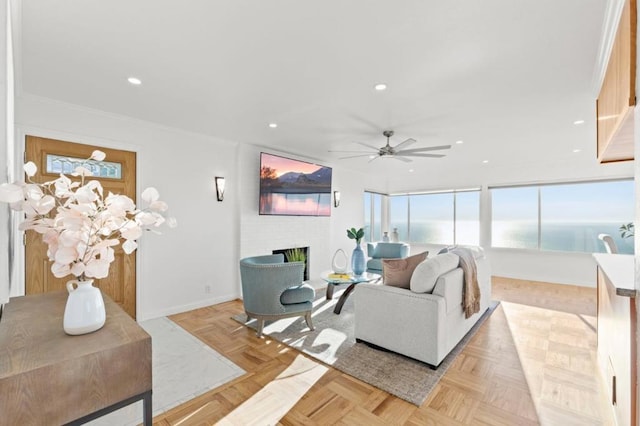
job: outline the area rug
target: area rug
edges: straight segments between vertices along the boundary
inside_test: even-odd
[[[303,318],[288,318],[266,323],[263,332],[271,337],[305,353],[348,374],[413,404],[420,406],[457,356],[483,323],[497,307],[499,302],[492,302],[490,307],[469,332],[442,362],[437,370],[433,370],[425,364],[398,354],[373,348],[365,344],[356,342],[354,335],[354,315],[353,296],[348,298],[339,316],[332,312],[339,296],[335,294],[333,300],[326,300],[324,290],[320,290],[315,301],[312,317],[315,331],[309,331]],[[253,320],[247,322],[244,313],[231,317],[235,320],[255,330],[257,321]]]
[[[167,318],[163,317],[139,323],[152,336],[152,373],[153,387],[152,404],[154,417],[244,374],[246,372]],[[137,402],[93,421],[87,424],[96,425],[137,425],[143,422],[142,412],[143,412],[142,402]]]

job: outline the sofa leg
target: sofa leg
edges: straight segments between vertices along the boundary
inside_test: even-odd
[[[256,333],[257,337],[262,337],[263,333],[263,329],[265,320],[263,319],[257,319],[257,331]]]
[[[310,311],[305,314],[305,320],[307,324],[307,325],[311,331],[315,330],[315,329],[312,323],[311,311]]]

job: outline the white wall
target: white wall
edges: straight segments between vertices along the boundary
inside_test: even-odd
[[[283,216],[258,215],[259,174],[260,162],[259,155],[262,151],[310,162],[319,162],[299,155],[294,155],[254,145],[241,145],[238,150],[239,170],[242,170],[239,183],[240,221],[240,257],[270,254],[274,250],[296,247],[310,247],[309,266],[310,279],[321,284],[318,280],[321,272],[330,269],[333,253],[340,247],[350,256],[353,244],[346,236],[346,227],[362,226],[363,218],[363,175],[343,169],[339,165],[322,163],[333,168],[332,189],[341,191],[341,203],[338,208],[332,207],[331,217]]]
[[[8,168],[11,163],[7,161],[13,141],[13,54],[11,34],[11,15],[10,2],[6,2],[0,9],[0,166],[0,182],[8,182],[10,177]],[[10,214],[8,205],[0,205],[0,247],[2,248],[0,258],[0,306],[8,301],[10,289],[10,273],[11,255],[9,229]]]
[[[138,155],[138,193],[147,186],[155,186],[170,208],[169,213],[178,219],[178,228],[165,230],[163,235],[143,235],[138,252],[138,318],[142,320],[192,309],[234,299],[240,296],[238,261],[241,257],[271,253],[273,249],[300,246],[311,246],[311,278],[317,280],[321,272],[330,268],[333,253],[340,247],[350,256],[354,243],[346,238],[346,228],[363,226],[363,196],[365,176],[333,164],[324,164],[333,168],[333,189],[341,191],[342,199],[340,207],[332,209],[331,217],[258,216],[259,152],[264,151],[308,161],[315,160],[252,145],[235,143],[51,100],[25,95],[17,99],[17,127],[19,134],[19,145],[23,145],[23,135],[28,134],[95,145],[136,151]],[[224,176],[226,181],[225,201],[216,202],[213,180],[214,176]],[[23,284],[12,295],[24,294]],[[206,293],[205,286],[211,286],[211,293]]]
[[[142,320],[234,299],[239,296],[238,274],[237,270],[239,221],[236,185],[238,178],[235,143],[157,125],[32,96],[20,96],[16,103],[16,119],[20,146],[24,143],[22,135],[29,134],[95,145],[136,151],[138,155],[138,195],[146,186],[155,186],[169,206],[169,213],[178,219],[178,228],[164,230],[162,235],[145,234],[140,241],[138,256],[138,319]],[[225,176],[229,187],[224,202],[216,202],[213,176]],[[211,293],[205,293],[205,285],[211,285]]]

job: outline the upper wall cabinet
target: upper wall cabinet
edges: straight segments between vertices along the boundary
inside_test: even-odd
[[[636,103],[635,90],[636,66],[636,0],[626,0],[616,34],[606,72],[597,102],[597,152],[599,162],[634,160],[634,144],[633,140],[634,126],[633,111]]]

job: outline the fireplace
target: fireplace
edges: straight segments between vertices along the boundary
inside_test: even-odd
[[[305,258],[304,262],[305,266],[304,272],[304,276],[303,278],[305,281],[309,279],[309,256],[310,252],[309,247],[295,247],[293,248],[289,248],[274,250],[272,250],[272,254],[283,254],[285,257],[285,262],[288,262],[287,256],[287,252],[291,250],[298,250],[303,252]]]

